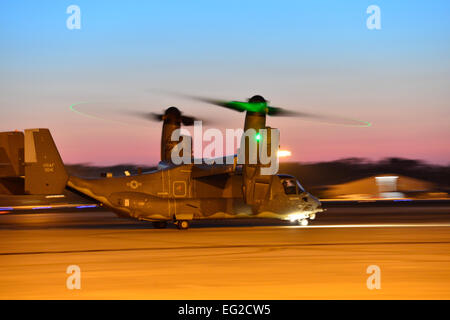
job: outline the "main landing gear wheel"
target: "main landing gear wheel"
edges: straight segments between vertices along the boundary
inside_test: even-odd
[[[178,229],[183,230],[185,230],[189,228],[189,222],[186,220],[181,220],[177,222],[177,225]]]
[[[167,222],[165,221],[153,221],[152,224],[155,229],[162,229],[167,227]]]
[[[309,222],[308,219],[304,218],[306,219],[303,219],[299,220],[299,224],[302,226],[307,226]]]

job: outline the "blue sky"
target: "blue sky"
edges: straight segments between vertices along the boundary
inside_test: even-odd
[[[242,127],[243,115],[205,105],[157,95],[150,90],[154,88],[231,99],[245,99],[257,93],[263,95],[275,105],[302,111],[337,114],[374,122],[374,126],[367,129],[345,128],[312,123],[296,119],[270,119],[271,125],[281,128],[281,144],[294,151],[292,160],[305,161],[329,160],[349,156],[358,156],[376,159],[388,156],[403,156],[447,164],[450,156],[449,138],[450,30],[450,1],[153,1],[18,1],[0,2],[0,73],[0,106],[0,130],[22,129],[28,127],[50,127],[66,162],[116,163],[121,162],[154,163],[158,160],[159,126],[154,124],[147,126],[114,125],[110,122],[84,118],[69,111],[68,106],[78,101],[93,101],[110,104],[112,109],[159,111],[174,103],[187,113],[220,119],[219,128]],[[366,25],[366,8],[373,3],[381,8],[381,30],[367,30]],[[66,29],[67,8],[72,3],[81,8],[81,30]]]

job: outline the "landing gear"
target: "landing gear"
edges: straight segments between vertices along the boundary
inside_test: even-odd
[[[162,229],[167,227],[167,222],[165,221],[153,221],[152,224],[155,229]]]
[[[308,219],[304,218],[305,219],[302,219],[298,221],[301,226],[307,226],[309,222]]]
[[[185,230],[189,228],[189,222],[186,220],[180,220],[175,224],[177,224],[177,228],[181,230]]]
[[[313,214],[310,214],[309,219],[314,220],[316,218],[316,214],[315,213],[311,213]]]

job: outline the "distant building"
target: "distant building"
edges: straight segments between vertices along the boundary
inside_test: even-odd
[[[379,198],[400,198],[411,197],[415,198],[426,197],[430,195],[436,187],[433,183],[409,177],[393,174],[385,174],[364,178],[346,183],[328,186],[326,191],[324,193],[324,198],[335,199],[358,198],[362,199]]]

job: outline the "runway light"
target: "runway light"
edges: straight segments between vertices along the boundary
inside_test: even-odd
[[[93,208],[98,206],[94,204],[95,205],[83,205],[75,207],[78,209],[89,208]]]
[[[376,178],[376,180],[394,180],[400,178],[397,176],[378,176],[374,178]]]
[[[3,211],[8,211],[15,210],[11,207],[0,207],[0,210]]]
[[[287,157],[291,156],[291,152],[287,150],[278,150],[277,155],[279,157]]]
[[[66,196],[64,195],[49,195],[45,196],[45,198],[63,198]]]

